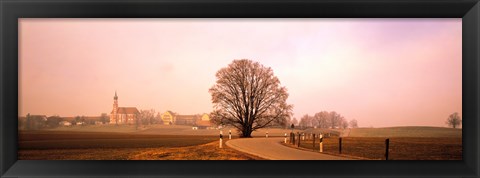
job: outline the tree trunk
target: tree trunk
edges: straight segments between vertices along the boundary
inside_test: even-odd
[[[252,129],[248,126],[244,126],[243,128],[241,137],[245,138],[249,138],[251,137]]]

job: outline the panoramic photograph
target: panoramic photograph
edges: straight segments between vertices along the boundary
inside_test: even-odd
[[[18,22],[19,37],[18,128],[18,160],[370,160],[374,161],[417,160],[462,160],[462,18],[432,19],[359,19],[177,19],[173,18],[145,19],[20,18]]]

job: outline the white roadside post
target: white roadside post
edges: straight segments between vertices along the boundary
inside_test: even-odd
[[[266,131],[266,138],[268,138],[268,131]]]
[[[319,146],[320,144],[320,150],[318,151],[323,152],[323,136],[324,135],[320,134],[320,141]]]
[[[229,140],[231,140],[231,130],[229,130]]]
[[[287,142],[287,133],[284,133],[284,138],[285,136],[284,141],[285,145]]]
[[[223,132],[221,131],[220,130],[220,135],[219,148],[222,148],[223,134],[222,136]]]
[[[302,133],[302,140],[305,140],[305,133]]]

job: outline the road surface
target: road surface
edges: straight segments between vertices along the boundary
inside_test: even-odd
[[[284,140],[284,138],[275,138],[271,137],[269,138],[245,138],[229,140],[226,143],[226,145],[234,149],[250,154],[261,157],[266,159],[275,160],[352,160],[349,158],[342,157],[330,155],[309,151],[302,150],[294,148],[291,148],[281,144]]]

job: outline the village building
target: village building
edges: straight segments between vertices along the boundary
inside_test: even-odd
[[[161,115],[161,119],[162,119],[164,125],[173,125],[175,122],[175,118],[176,114],[171,111],[167,111]]]
[[[113,109],[110,114],[110,124],[134,124],[137,117],[139,113],[138,109],[135,107],[118,107],[118,97],[116,91],[115,93],[113,107]]]
[[[200,119],[200,115],[181,115],[171,111],[167,111],[161,115],[161,118],[165,126],[166,125],[194,125],[196,121]]]
[[[208,114],[203,114],[201,118],[202,119],[197,120],[194,126],[194,130],[201,129],[214,129],[214,125],[211,123],[210,118]]]
[[[213,126],[210,123],[210,119],[208,115],[209,114],[205,114],[199,115],[201,114],[193,115],[182,115],[175,113],[171,111],[167,111],[161,115],[161,118],[165,126],[166,125],[187,125],[191,126],[204,128]]]
[[[175,120],[175,124],[178,125],[194,125],[196,121],[200,119],[200,116],[198,115],[177,115]]]

